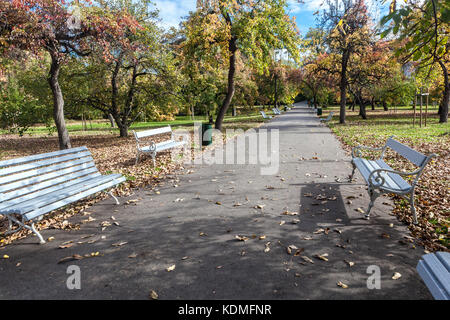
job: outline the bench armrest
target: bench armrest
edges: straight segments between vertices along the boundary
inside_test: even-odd
[[[368,178],[368,183],[369,181],[370,186],[381,187],[385,183],[385,179],[382,175],[382,173],[391,173],[396,174],[402,176],[413,176],[418,175],[421,171],[421,169],[417,170],[413,172],[406,172],[398,171],[391,169],[384,168],[380,168],[375,170],[371,172]],[[377,182],[376,183],[375,185],[372,181],[373,181]]]
[[[383,151],[387,148],[386,147],[378,148],[374,148],[366,146],[357,146],[352,149],[352,158],[362,158],[361,149],[372,151],[374,151],[385,152]]]

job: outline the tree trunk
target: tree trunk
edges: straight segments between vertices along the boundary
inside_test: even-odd
[[[115,128],[115,125],[113,116],[111,114],[110,112],[108,115],[109,122],[110,120],[111,128]]]
[[[366,105],[366,104],[361,94],[359,94],[358,99],[359,104],[360,108],[360,110],[359,115],[363,118],[361,119],[367,120]]]
[[[126,125],[122,125],[119,129],[120,133],[120,137],[124,137],[122,138],[128,137],[128,126]]]
[[[383,101],[382,103],[384,111],[389,111],[386,101]]]
[[[375,99],[373,98],[371,99],[371,103],[372,111],[376,110],[375,109]]]
[[[278,104],[278,85],[277,80],[278,78],[276,74],[275,75],[275,86],[274,97],[275,95],[274,100],[274,107],[277,108]]]
[[[346,104],[347,82],[347,68],[348,62],[350,55],[349,51],[345,50],[342,56],[341,65],[341,69],[340,90],[340,122],[341,124],[345,124],[346,112]]]
[[[363,118],[361,119],[367,120],[366,105],[364,102],[360,102],[360,116]]]
[[[237,51],[236,38],[232,37],[229,42],[230,57],[229,60],[228,84],[228,88],[226,96],[220,109],[216,119],[215,128],[221,131],[224,117],[230,105],[235,92],[235,85],[236,63],[236,53]]]
[[[450,98],[450,81],[448,72],[447,68],[443,62],[439,60],[439,63],[442,69],[444,76],[444,92],[441,104],[440,113],[439,112],[440,118],[439,123],[447,123],[448,121],[448,117]]]
[[[68,132],[66,126],[64,116],[64,100],[62,92],[60,87],[58,78],[61,66],[58,57],[56,53],[51,53],[51,58],[52,60],[48,78],[48,82],[51,88],[52,93],[53,97],[53,114],[56,127],[58,132],[59,146],[61,150],[67,149],[71,148],[71,144]]]

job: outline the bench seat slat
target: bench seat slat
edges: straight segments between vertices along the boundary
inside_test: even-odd
[[[369,177],[372,171],[379,169],[393,169],[388,165],[384,161],[380,160],[373,161],[360,158],[354,158],[353,161],[361,173],[366,182],[368,183]],[[401,191],[408,191],[411,187],[406,181],[397,174],[389,173],[382,173],[382,175],[385,179],[385,186],[391,189]],[[376,184],[377,183],[373,177],[372,183]]]
[[[50,205],[31,212],[24,215],[27,220],[31,220],[42,215],[69,204],[80,200],[96,193],[113,187],[127,180],[122,176],[111,181],[80,193],[69,197],[63,200],[54,203]]]
[[[71,167],[58,171],[51,172],[43,175],[33,177],[28,179],[6,184],[0,186],[0,193],[7,191],[25,187],[29,186],[58,177],[59,177],[75,172],[91,168],[95,168],[95,164],[92,162],[87,162]]]
[[[0,185],[36,176],[45,175],[43,174],[49,173],[68,168],[81,164],[90,162],[93,163],[93,157],[87,157],[62,163],[51,165],[43,168],[30,170],[25,172],[16,173],[11,175],[0,178]]]
[[[101,176],[95,177],[63,189],[53,192],[49,194],[45,194],[39,197],[31,199],[22,203],[9,207],[1,211],[2,212],[7,214],[10,213],[24,214],[37,209],[79,193],[86,190],[105,183],[120,177],[120,175],[110,175],[106,176]]]
[[[52,187],[38,190],[39,191],[20,196],[11,200],[0,203],[0,212],[3,210],[18,206],[23,207],[27,205],[31,201],[39,201],[39,198],[45,195],[53,195],[53,193],[58,191],[80,183],[88,181],[101,176],[101,174],[97,171],[95,171],[87,175],[86,176],[86,172],[83,172],[84,176],[56,185],[52,184]]]
[[[450,271],[449,267],[450,261],[450,253],[444,252],[439,252],[435,254],[428,254],[423,256],[423,260],[419,261],[417,268],[419,274],[429,289],[434,298],[438,300],[450,300]]]
[[[382,174],[381,172],[381,176],[385,178],[385,186],[392,189],[399,189],[398,185],[393,181],[387,173],[383,172]],[[362,159],[362,163],[367,167],[370,172],[373,172],[374,170],[381,169],[377,162],[370,160]],[[372,177],[372,183],[377,185],[377,181],[375,180],[375,176]]]
[[[398,185],[400,190],[404,191],[410,189],[411,187],[411,185],[403,179],[400,175],[392,173],[388,173],[388,174],[392,180],[394,180],[397,185]],[[393,169],[383,161],[381,160],[376,160],[376,161],[381,168],[388,169]]]
[[[165,142],[156,144],[156,148],[155,150],[156,152],[163,151],[168,149],[173,148],[180,146],[185,145],[185,142],[167,141],[169,142]],[[150,150],[150,146],[145,146],[147,147],[142,147],[140,150],[143,152],[152,152],[152,150]]]
[[[391,138],[387,140],[386,146],[387,146],[395,151],[405,158],[412,162],[413,163],[417,166],[421,167],[424,163],[427,158],[428,157],[419,152]]]
[[[0,168],[6,167],[14,165],[18,165],[34,161],[41,160],[54,157],[72,153],[76,153],[82,151],[88,151],[87,147],[83,146],[83,147],[68,149],[54,152],[35,155],[19,158],[0,161]]]
[[[26,171],[43,167],[58,163],[64,162],[81,158],[92,155],[89,151],[84,152],[80,152],[75,154],[71,154],[59,157],[33,162],[21,165],[8,167],[9,168],[0,169],[0,177],[2,176],[11,175],[15,173],[24,172]]]

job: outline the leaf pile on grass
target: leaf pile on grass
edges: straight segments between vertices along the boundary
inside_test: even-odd
[[[120,196],[130,196],[137,188],[148,187],[155,187],[168,175],[182,169],[181,165],[171,161],[171,156],[169,152],[161,153],[157,156],[156,167],[154,167],[151,157],[142,155],[139,164],[135,166],[136,152],[136,143],[134,138],[121,138],[111,135],[97,135],[93,136],[71,136],[72,147],[87,146],[92,154],[97,167],[102,174],[120,173],[126,177],[127,181],[118,186],[113,192]],[[37,154],[58,151],[58,142],[56,137],[20,137],[13,135],[0,136],[0,160],[4,160]],[[57,210],[50,214],[44,216],[44,219],[35,224],[38,230],[50,228],[63,229],[76,229],[80,227],[67,222],[70,217],[83,211],[94,204],[108,197],[105,193],[98,193],[92,197],[75,203],[63,209]],[[6,245],[17,239],[23,238],[32,233],[26,229],[0,239],[0,246]],[[0,236],[7,230],[8,223],[6,218],[0,215]],[[155,139],[155,142],[166,140],[170,137],[162,135]]]
[[[419,134],[410,134],[406,132],[404,137],[396,137],[395,139],[422,153],[427,155],[434,153],[438,155],[426,167],[416,187],[415,198],[419,224],[414,226],[410,208],[409,201],[396,195],[391,195],[395,204],[394,214],[403,222],[407,224],[412,234],[428,251],[450,250],[450,244],[449,228],[450,224],[450,135],[435,134],[431,127],[423,136],[427,138],[422,139]],[[367,122],[359,121],[359,127],[356,122],[351,123],[351,129],[341,125],[335,125],[331,126],[346,151],[350,153],[352,148],[358,145],[364,145],[374,147],[380,147],[385,145],[387,138],[391,135],[389,126],[381,123],[376,129],[373,123],[367,126]],[[393,169],[411,172],[416,169],[411,163],[394,152],[388,149],[385,155],[385,160]]]

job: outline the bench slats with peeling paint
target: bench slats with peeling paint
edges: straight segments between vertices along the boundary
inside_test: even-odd
[[[450,300],[450,253],[446,252],[438,252],[435,253],[424,255],[417,265],[417,270],[422,279],[427,286],[433,296],[437,300]]]
[[[168,150],[174,148],[178,148],[186,145],[186,141],[175,141],[174,138],[172,129],[170,125],[169,126],[145,131],[137,132],[133,131],[137,144],[137,148],[136,165],[139,161],[140,153],[149,154],[152,156],[154,167],[156,164],[156,159],[157,153]],[[149,145],[141,146],[142,141],[141,140],[142,138],[146,138],[162,134],[168,134],[169,132],[171,135],[171,139],[169,140],[158,143],[151,141]]]
[[[352,180],[356,169],[358,169],[361,174],[368,185],[368,190],[370,198],[370,203],[365,218],[369,219],[371,210],[377,197],[384,193],[392,193],[397,194],[406,198],[410,201],[411,210],[413,214],[414,221],[417,225],[418,221],[414,204],[414,194],[417,183],[425,167],[436,155],[434,154],[427,156],[408,147],[390,137],[383,148],[373,148],[362,146],[355,147],[352,151],[352,159],[353,171],[351,176]],[[388,147],[418,167],[417,171],[411,172],[404,172],[393,170],[383,159],[385,152]],[[363,159],[361,152],[362,149],[381,152],[381,157],[375,160]],[[412,177],[412,182],[409,183],[401,177]]]
[[[9,220],[9,228],[7,234],[16,232],[22,228],[28,229],[37,235],[41,243],[46,243],[39,232],[35,229],[34,220],[41,219],[43,215],[94,194],[112,188],[126,180],[121,174],[101,175],[96,166],[89,150],[85,147],[81,147],[15,159],[0,161],[0,214],[6,216]],[[13,230],[13,223],[18,224],[19,228]],[[118,205],[118,200],[110,193],[115,200]],[[25,223],[30,222],[30,227]]]

